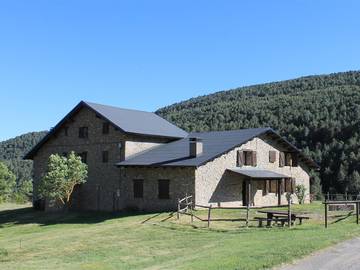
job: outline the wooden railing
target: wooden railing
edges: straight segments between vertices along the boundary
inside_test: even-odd
[[[255,206],[251,206],[249,205],[245,206],[229,207],[225,207],[209,205],[201,205],[193,203],[193,195],[187,195],[183,198],[178,200],[177,219],[180,219],[180,215],[182,214],[186,215],[190,215],[192,223],[195,218],[201,221],[207,222],[207,226],[210,227],[210,222],[213,221],[246,221],[246,227],[248,227],[250,220],[251,222],[249,213],[251,209],[277,208],[287,207],[288,213],[289,227],[291,227],[291,201],[287,204],[279,205]],[[246,218],[211,218],[211,214],[213,209],[219,209],[246,210]],[[208,211],[207,215],[207,219],[203,219],[195,214],[195,210],[200,208],[207,209]]]

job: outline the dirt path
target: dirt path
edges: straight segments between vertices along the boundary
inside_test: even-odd
[[[343,270],[341,269],[351,270],[360,269],[360,238],[356,238],[349,240],[309,256],[291,265],[287,265],[283,267],[277,268],[275,269],[279,270],[324,270]]]

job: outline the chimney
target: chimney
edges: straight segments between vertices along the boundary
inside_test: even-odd
[[[203,150],[203,146],[202,139],[200,138],[193,137],[189,138],[189,156],[194,158],[195,157],[202,154]]]

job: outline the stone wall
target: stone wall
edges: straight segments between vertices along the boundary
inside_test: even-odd
[[[76,189],[73,196],[72,207],[77,209],[96,210],[104,210],[109,211],[122,209],[121,200],[117,193],[121,190],[120,171],[114,164],[118,162],[123,158],[127,158],[132,155],[164,143],[169,140],[159,138],[130,136],[123,133],[114,126],[110,126],[109,134],[102,134],[102,126],[105,120],[97,116],[95,112],[87,108],[83,108],[64,125],[68,127],[68,136],[65,135],[65,130],[63,127],[42,146],[34,158],[34,199],[37,200],[37,183],[46,172],[48,159],[50,155],[56,153],[61,154],[73,151],[77,153],[87,152],[88,176],[87,182]],[[88,127],[88,139],[82,139],[78,136],[80,127]],[[109,159],[107,163],[102,163],[102,151],[109,151]],[[121,144],[121,149],[118,145]]]
[[[155,168],[147,167],[127,167],[121,169],[122,188],[121,192],[123,201],[124,208],[151,211],[177,210],[177,202],[179,198],[185,197],[185,194],[194,194],[195,180],[195,168],[182,168],[178,167],[174,168],[160,167]],[[170,182],[170,199],[158,199],[158,180],[162,179],[168,179]],[[144,193],[143,198],[134,198],[133,183],[134,179],[142,179],[144,184],[143,194]]]
[[[237,174],[225,170],[236,167],[236,162],[237,150],[252,150],[257,152],[257,168],[268,169],[295,178],[296,184],[304,184],[306,188],[306,198],[305,203],[310,201],[309,191],[310,189],[310,178],[308,173],[308,169],[304,164],[300,163],[298,167],[291,167],[289,166],[279,167],[279,152],[286,150],[264,136],[260,136],[228,152],[198,168],[195,173],[195,182],[196,204],[207,205],[211,204],[216,205],[220,204],[226,206],[242,205],[243,200],[242,191],[242,185],[244,178]],[[254,205],[276,205],[278,202],[277,194],[273,193],[263,196],[261,181],[252,181],[252,194]],[[276,160],[273,164],[269,162],[269,151],[272,150],[276,152]],[[281,198],[281,203],[286,203],[285,193]],[[253,166],[242,166],[245,168]],[[295,201],[297,202],[295,195]]]

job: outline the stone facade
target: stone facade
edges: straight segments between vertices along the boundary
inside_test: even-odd
[[[126,168],[122,168],[121,171],[123,202],[124,207],[130,209],[136,209],[148,211],[154,211],[173,210],[177,208],[177,202],[179,198],[183,198],[187,194],[195,194],[195,168],[190,167],[184,168],[177,167],[175,168],[159,167],[155,168],[147,167],[128,167]],[[158,181],[164,179],[169,180],[169,199],[158,199]],[[133,183],[134,179],[142,179],[144,184],[143,189],[144,198],[134,198]]]
[[[88,176],[87,182],[76,188],[72,197],[71,207],[75,209],[88,210],[113,211],[128,209],[136,209],[150,211],[173,210],[177,208],[177,200],[188,194],[193,195],[196,204],[205,205],[209,204],[227,206],[243,204],[243,186],[244,178],[240,175],[226,170],[236,167],[237,150],[251,150],[257,152],[257,168],[265,169],[287,175],[296,179],[296,184],[304,184],[307,192],[305,201],[309,202],[310,181],[307,167],[301,163],[296,167],[285,166],[279,168],[279,152],[286,150],[265,136],[258,137],[198,167],[115,167],[116,163],[157,146],[169,142],[169,139],[150,136],[130,135],[123,132],[114,126],[110,125],[109,134],[103,134],[103,124],[105,120],[90,109],[83,107],[39,149],[34,158],[34,200],[37,200],[37,189],[38,181],[45,175],[48,158],[52,154],[66,154],[72,151],[79,153],[87,152]],[[251,185],[252,194],[251,199],[254,205],[275,205],[279,202],[276,193],[263,194],[264,181],[254,180]],[[169,180],[169,199],[160,199],[158,186],[159,180]],[[143,198],[134,198],[134,180],[143,180]],[[88,138],[79,138],[79,131],[81,127],[88,127]],[[269,151],[276,151],[276,159],[274,163],[269,162]],[[108,161],[104,163],[102,159],[104,150],[108,152]],[[281,203],[286,203],[285,193],[281,197]]]
[[[115,167],[116,163],[135,154],[152,148],[169,141],[168,139],[153,137],[136,136],[123,133],[114,126],[110,126],[109,134],[103,134],[102,130],[105,120],[100,117],[93,111],[87,108],[82,108],[73,118],[41,147],[34,157],[34,200],[37,200],[37,182],[45,175],[48,158],[52,153],[64,154],[73,151],[77,153],[87,152],[88,176],[87,182],[76,189],[73,196],[72,203],[72,208],[87,210],[102,210],[109,211],[122,209],[121,200],[121,187],[120,172],[119,168]],[[79,138],[79,127],[88,127],[88,139]],[[103,151],[108,151],[108,162],[102,163],[102,155]],[[67,127],[67,136],[64,128]]]
[[[310,178],[306,166],[301,163],[296,167],[287,166],[279,167],[279,155],[280,151],[285,151],[279,145],[275,145],[274,142],[263,136],[255,138],[248,142],[220,156],[198,168],[195,173],[195,196],[196,204],[205,205],[214,204],[212,205],[232,206],[243,205],[243,183],[244,179],[241,175],[227,171],[227,169],[236,167],[237,150],[251,150],[257,152],[257,168],[265,169],[280,173],[295,178],[296,185],[300,184],[304,184],[306,188],[306,197],[305,202],[309,202]],[[260,180],[255,180],[251,182],[252,199],[253,204],[258,206],[265,205],[276,205],[278,202],[277,194],[271,192],[264,196],[262,191],[264,181]],[[269,163],[269,150],[276,151],[276,159],[274,163]],[[287,203],[285,192],[281,197],[281,204]],[[296,196],[294,196],[294,202],[298,202]],[[255,168],[251,166],[242,166],[245,167]]]

